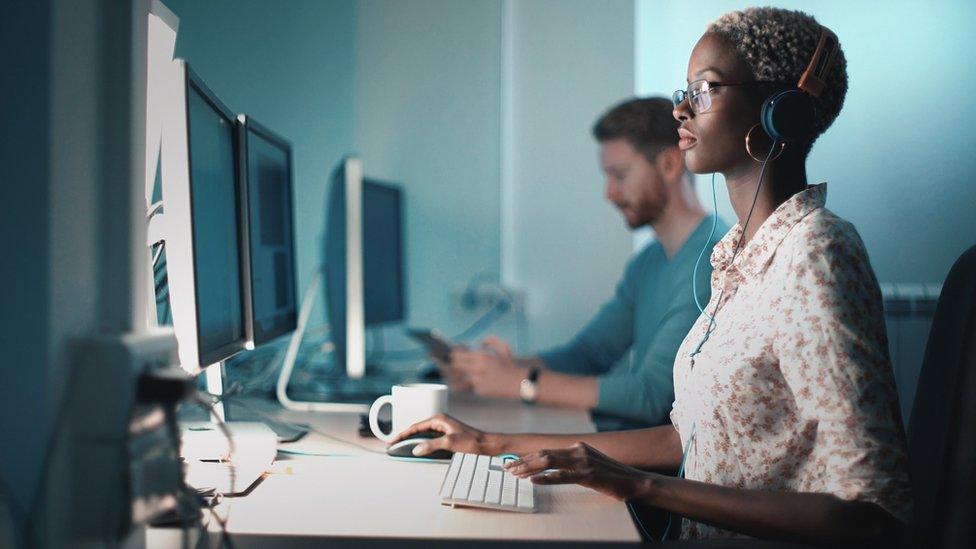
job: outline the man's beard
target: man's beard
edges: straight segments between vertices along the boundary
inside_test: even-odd
[[[632,208],[628,208],[622,211],[625,220],[628,226],[632,231],[646,226],[650,226],[660,218],[663,213],[665,204],[660,203],[653,206],[646,207],[642,210],[636,210]],[[628,211],[634,214],[634,219],[627,215]]]

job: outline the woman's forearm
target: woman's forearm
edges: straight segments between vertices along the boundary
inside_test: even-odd
[[[524,434],[485,434],[485,452],[493,455],[512,453],[521,455],[546,449],[565,448],[577,442],[583,442],[592,446],[613,459],[634,467],[647,470],[676,470],[680,462],[681,456],[680,438],[671,424],[646,429],[566,435]]]
[[[638,499],[644,503],[674,512],[690,519],[755,537],[803,542],[828,543],[891,539],[898,539],[903,525],[885,510],[872,503],[844,500],[830,494],[763,491],[732,488],[683,479],[651,474],[643,483]]]

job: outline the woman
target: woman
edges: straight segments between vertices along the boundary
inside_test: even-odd
[[[912,511],[906,452],[885,334],[880,293],[861,241],[853,227],[824,208],[826,185],[807,185],[805,161],[814,140],[827,129],[841,109],[847,86],[846,65],[840,50],[824,77],[826,88],[816,100],[811,132],[795,142],[771,142],[758,124],[763,101],[774,92],[797,84],[823,33],[814,19],[803,13],[765,7],[727,14],[712,24],[694,47],[688,66],[689,90],[676,92],[675,115],[688,168],[697,173],[723,173],[739,222],[713,250],[712,298],[679,349],[674,368],[676,399],[671,413],[672,425],[633,431],[579,435],[507,435],[484,433],[444,415],[419,423],[399,436],[431,428],[446,434],[427,443],[420,454],[442,448],[482,454],[517,453],[522,458],[506,465],[512,473],[540,484],[577,483],[625,501],[643,503],[684,516],[683,537],[718,537],[740,534],[808,542],[866,541],[899,536]],[[684,479],[647,471],[679,469],[683,462]]]

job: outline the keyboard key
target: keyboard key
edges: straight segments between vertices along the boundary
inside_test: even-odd
[[[484,503],[500,504],[501,500],[501,493],[503,472],[490,470],[488,476],[486,488],[486,492],[484,498]]]
[[[517,498],[517,477],[514,476],[508,473],[503,473],[503,484],[501,498],[501,505],[508,506],[515,506]]]
[[[466,500],[469,493],[478,456],[473,454],[464,454],[463,460],[461,466],[460,472],[451,497],[454,499],[459,499]]]
[[[518,495],[517,504],[519,508],[534,509],[534,485],[527,479],[518,479]]]
[[[450,498],[453,492],[461,466],[464,454],[460,453],[454,453],[449,469],[442,484],[441,493],[441,498]]]
[[[470,491],[466,500],[477,502],[482,502],[484,498],[489,470],[490,456],[478,455]]]

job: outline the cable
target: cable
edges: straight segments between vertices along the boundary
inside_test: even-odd
[[[163,252],[164,246],[163,242],[161,242],[156,245],[158,246],[152,258],[152,264],[154,268],[155,268]]]
[[[179,449],[181,444],[178,423],[176,416],[175,406],[164,406],[163,410],[165,419],[166,430],[176,457],[179,461]],[[196,493],[191,491],[187,485],[182,473],[179,478],[179,490],[176,495],[178,499],[188,497],[191,504],[197,504]],[[183,526],[183,520],[181,516],[182,509],[179,503],[177,503],[176,512],[176,520],[180,525],[183,535],[183,547],[189,547],[188,533]],[[202,516],[198,513],[196,521],[199,535],[206,535],[206,528],[203,522]],[[191,505],[191,509],[197,509]]]
[[[733,264],[744,240],[762,185],[767,166],[779,140],[775,138],[766,158],[762,163],[755,193],[740,236],[733,250],[729,265]],[[725,290],[724,285],[716,301],[715,308],[710,316],[699,306],[700,311],[709,318],[709,323],[704,336],[690,356],[693,357],[700,353],[702,347],[709,338],[716,324],[715,316]],[[683,475],[688,452],[695,435],[696,423],[692,425],[691,434],[683,450],[682,456],[678,473],[680,479]],[[662,543],[666,538],[670,530],[672,516],[669,512],[668,525],[661,539]],[[714,173],[712,183],[714,201]],[[697,306],[698,301],[696,292],[695,298]]]
[[[466,329],[454,337],[455,341],[465,341],[486,328],[507,312],[510,308],[510,304],[504,301],[500,301],[483,316]]]
[[[451,340],[459,343],[471,338],[480,331],[485,329],[511,309],[512,305],[509,301],[504,300],[498,302],[490,309],[477,319],[469,326],[456,335],[450,338]],[[415,358],[420,359],[425,357],[427,352],[422,346],[414,349],[407,349],[387,350],[381,355],[380,359],[400,359],[407,360]]]
[[[220,417],[215,408],[215,403],[207,402],[205,395],[210,397],[211,393],[198,392],[193,395],[193,402],[208,412],[214,422],[225,437],[228,443],[228,451],[229,457],[232,461],[235,451],[233,437],[225,421]]]
[[[638,526],[643,534],[643,538],[646,540],[653,540],[653,538],[648,532],[645,528],[642,522],[633,506],[632,502],[628,500],[626,503],[628,509],[634,521]],[[663,536],[661,542],[663,542],[665,538]]]
[[[158,213],[162,209],[164,202],[161,200],[152,204],[147,210],[146,215],[147,219],[151,218]]]
[[[692,281],[694,301],[701,314],[708,316],[700,302],[697,291],[697,274],[700,262],[706,251],[708,250],[716,229],[718,217],[716,192],[715,187],[715,173],[713,172],[711,178],[711,187],[713,199],[713,221],[711,229],[703,247],[695,263]]]
[[[733,250],[731,258],[729,262],[729,267],[733,264],[744,240],[762,185],[767,166],[779,140],[775,138],[766,158],[763,162],[761,168],[754,197],[745,222],[742,226],[741,234]],[[698,344],[690,356],[693,357],[700,353],[702,347],[709,338],[716,325],[715,316],[720,305],[725,289],[724,285],[715,303],[715,308],[709,317],[709,323],[702,339]]]
[[[684,447],[676,478],[683,478],[687,456],[695,436],[695,425],[693,425],[689,438]],[[654,540],[653,536],[649,534],[639,516],[633,506],[632,501],[627,501],[626,504],[634,520],[644,534],[644,538],[648,540]],[[672,524],[673,515],[672,511],[668,511],[668,521],[664,532],[658,541],[662,543],[666,541]]]
[[[221,529],[221,546],[225,546],[230,549],[234,549],[234,545],[227,528],[227,521],[216,512],[215,508],[220,502],[222,498],[222,494],[216,493],[209,502],[202,495],[195,494],[202,504],[209,511],[209,515],[217,522]],[[206,535],[206,527],[201,520],[201,525],[203,530],[203,534]]]
[[[314,426],[310,424],[309,430],[319,435],[334,441],[344,444],[375,454],[386,455],[386,451],[379,451],[330,434],[318,429]]]
[[[276,418],[264,411],[252,406],[248,403],[236,397],[232,397],[226,400],[235,403],[257,414],[263,418],[274,423],[294,429],[306,429],[328,439],[372,453],[386,455],[386,453],[349,441],[321,431],[310,425],[300,425]],[[279,449],[278,452],[293,453],[298,453],[292,450],[283,450]]]

